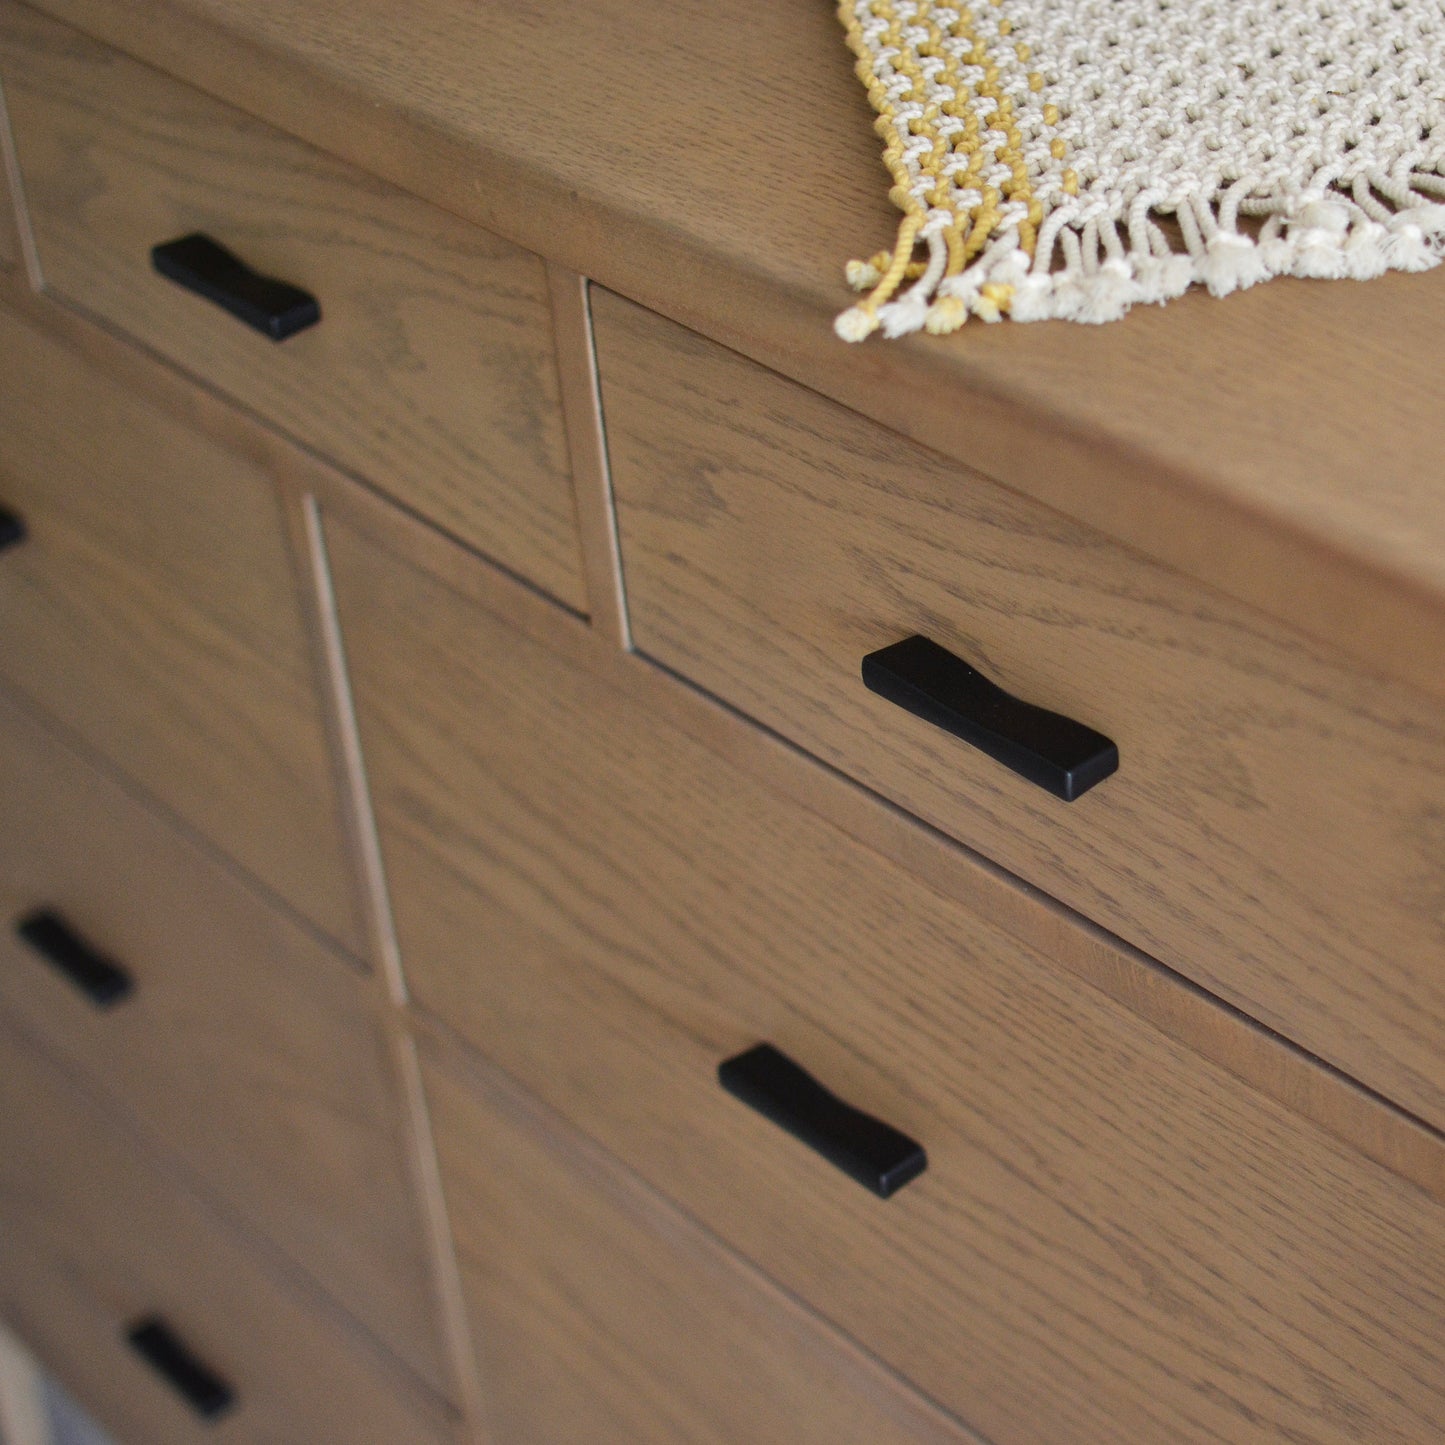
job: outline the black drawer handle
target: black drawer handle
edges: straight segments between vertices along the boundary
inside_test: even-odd
[[[214,1420],[233,1406],[236,1397],[233,1388],[196,1357],[170,1327],[160,1317],[148,1316],[136,1322],[126,1330],[127,1342],[176,1392],[195,1413],[207,1421]]]
[[[98,1008],[105,1009],[114,1006],[133,991],[133,980],[127,971],[86,942],[53,910],[41,908],[28,913],[16,923],[16,932],[20,938],[68,980]]]
[[[842,1101],[771,1044],[761,1043],[719,1064],[718,1079],[723,1088],[823,1156],[850,1177],[885,1199],[926,1170],[927,1156],[923,1147],[896,1129]]]
[[[322,316],[316,298],[302,289],[254,271],[224,247],[202,233],[194,233],[154,247],[150,255],[155,269],[162,275],[214,303],[253,328],[279,342],[319,322]]]
[[[1021,776],[1066,801],[1072,801],[1118,770],[1118,749],[1110,739],[1081,723],[1018,699],[991,682],[973,667],[925,637],[916,635],[865,656],[862,662],[862,680],[870,690],[967,742]]]
[[[26,528],[23,520],[19,515],[0,505],[0,551],[21,543],[26,538]]]

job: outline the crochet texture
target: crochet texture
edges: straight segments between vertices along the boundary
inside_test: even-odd
[[[848,282],[866,296],[835,323],[842,338],[952,331],[968,318],[1109,322],[1140,302],[1163,303],[1198,282],[1218,297],[1276,275],[1358,279],[1434,267],[1445,226],[1445,0],[979,0],[968,7],[917,0],[843,0],[838,10],[877,116],[894,202],[904,213],[893,250],[847,265]]]

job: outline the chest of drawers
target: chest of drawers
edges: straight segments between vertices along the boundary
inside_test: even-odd
[[[0,1226],[0,1314],[124,1441],[560,1441],[1423,1442],[1445,1436],[1445,1153],[1440,1026],[1445,768],[1428,589],[1409,557],[1385,569],[1378,518],[1312,569],[1318,538],[1263,507],[1217,564],[1169,525],[1203,496],[1065,418],[1044,374],[1010,389],[1012,334],[830,356],[806,339],[827,294],[791,221],[776,216],[767,263],[745,255],[709,188],[757,206],[721,139],[699,143],[724,168],[678,200],[675,125],[636,157],[616,69],[660,58],[726,75],[816,28],[784,7],[727,50],[702,20],[666,15],[628,51],[621,0],[560,20],[427,0],[403,37],[385,5],[2,0],[0,26],[7,202],[0,242],[0,505],[15,522],[0,558]],[[552,121],[516,86],[515,65],[550,52],[564,89]],[[998,386],[941,396],[943,356],[997,367]],[[1297,582],[1241,579],[1236,550],[1295,559]],[[1410,660],[1372,650],[1381,616],[1414,617]],[[493,91],[464,95],[465,56],[511,56]],[[1379,609],[1330,637],[1334,605],[1354,587]],[[1216,530],[1242,474],[1217,448]],[[1134,509],[1090,485],[1115,456]]]

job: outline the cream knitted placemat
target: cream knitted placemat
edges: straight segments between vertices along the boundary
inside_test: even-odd
[[[842,0],[838,10],[873,105],[895,203],[904,213],[893,250],[847,266],[848,283],[868,294],[836,320],[841,338],[952,331],[968,318],[1109,322],[1140,302],[1164,302],[1198,282],[1218,297],[1277,275],[1365,279],[1392,269],[1421,271],[1437,265],[1445,220],[1445,0],[976,0],[966,5],[917,0]]]

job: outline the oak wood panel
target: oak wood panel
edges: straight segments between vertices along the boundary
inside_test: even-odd
[[[1445,942],[1445,730],[1433,701],[1368,678],[1268,621],[938,456],[904,444],[860,417],[620,298],[594,297],[602,383],[631,616],[637,646],[1000,862],[1438,1126],[1445,1120],[1445,976],[1437,965]],[[1120,772],[1067,805],[971,748],[865,690],[858,673],[864,654],[914,633],[926,633],[1012,692],[1100,729],[1120,746]]]
[[[1217,999],[1051,898],[1023,893],[1005,871],[859,787],[818,788],[815,769],[798,769],[798,750],[774,733],[744,723],[736,713],[635,654],[619,656],[583,621],[497,569],[482,567],[440,533],[319,461],[170,368],[157,366],[128,342],[23,287],[9,291],[12,306],[160,408],[276,477],[294,494],[315,494],[385,545],[400,545],[451,586],[569,657],[577,666],[605,674],[636,701],[729,758],[768,788],[893,858],[941,890],[975,896],[998,923],[1169,1035],[1445,1201],[1445,1156],[1438,1131],[1236,1011],[1219,1008]]]
[[[438,1404],[407,1390],[385,1359],[293,1291],[180,1186],[153,1168],[111,1116],[97,1109],[15,1031],[0,1023],[0,1211],[6,1226],[0,1253],[0,1311],[57,1376],[125,1442],[245,1441],[249,1445],[316,1445],[316,1441],[410,1445],[447,1439],[451,1418]],[[209,1424],[199,1422],[126,1346],[122,1332],[136,1317],[157,1312],[237,1391],[233,1412]]]
[[[978,1445],[977,1438],[900,1384],[894,1376],[802,1309],[600,1151],[561,1128],[553,1116],[493,1072],[452,1061],[425,1070],[445,1183],[479,1348],[479,1363],[496,1435],[515,1445],[546,1445],[573,1440],[605,1445],[789,1441],[809,1445],[854,1441],[880,1445]]]
[[[405,1171],[403,1119],[392,1086],[384,1040],[361,978],[288,918],[265,907],[224,869],[0,698],[0,1002],[59,1057],[97,1081],[236,1211],[245,1216],[439,1391],[445,1390],[421,1224]],[[134,979],[134,993],[109,1011],[99,1011],[15,935],[14,923],[36,908],[54,908],[91,944],[117,960]]]
[[[968,898],[992,922],[1154,1027],[1445,1203],[1445,1138],[1422,1120],[1202,989],[1046,894],[1021,886],[1016,876],[858,784],[842,784],[841,775],[818,764],[780,735],[759,726],[635,652],[619,653],[591,627],[495,569],[481,566],[441,534],[372,495],[321,469],[308,468],[307,476],[325,510],[385,550],[396,553],[572,664],[625,694],[631,704],[679,729],[745,773],[780,802],[816,815],[868,848],[881,852],[945,895]]]
[[[28,539],[0,557],[0,608],[5,630],[0,673],[225,848],[265,884],[353,949],[359,947],[353,892],[343,859],[339,809],[292,568],[271,477],[246,459],[191,430],[9,313],[0,312],[0,500],[26,519]]]
[[[127,330],[571,606],[586,608],[545,275],[535,255],[449,216],[41,17],[7,10],[0,55],[35,236],[47,287]],[[261,270],[307,288],[321,300],[322,322],[278,346],[151,271],[150,246],[200,229]]]
[[[1445,1218],[1434,1202],[1162,1036],[984,919],[762,787],[604,684],[333,523],[331,555],[403,958],[414,996],[780,1280],[995,1441],[1416,1440],[1445,1426],[1438,1339],[1445,1294],[1436,1264]],[[930,1151],[930,1171],[885,1206],[718,1090],[716,1061],[768,1037],[848,1098],[918,1137]]]
[[[405,993],[381,871],[379,852],[362,765],[316,499],[293,477],[297,489],[288,496],[287,515],[297,537],[298,551],[305,557],[316,633],[320,644],[334,744],[341,762],[355,868],[361,880],[371,955],[378,964],[372,975],[373,1003],[390,1062],[396,1107],[404,1124],[406,1163],[424,1234],[437,1334],[442,1345],[448,1392],[470,1426],[481,1418],[481,1406],[458,1272],[444,1205],[415,1046],[402,1009]],[[515,588],[551,615],[558,610],[515,582]],[[309,477],[339,479],[328,469],[309,467]],[[342,483],[347,495],[372,496],[347,483]],[[476,1436],[468,1435],[468,1445],[481,1445]],[[390,516],[404,515],[387,506]]]
[[[1445,273],[1340,285],[1280,280],[1218,303],[1197,295],[1102,328],[1061,325],[969,327],[951,339],[846,347],[831,334],[830,318],[846,300],[840,264],[886,243],[895,225],[868,111],[829,6],[680,3],[638,18],[632,0],[602,0],[580,12],[419,0],[400,22],[389,0],[291,0],[260,7],[243,0],[41,0],[43,8],[145,56],[347,158],[708,333],[893,426],[1349,650],[1358,660],[1439,694],[1445,688],[1439,445],[1430,387],[1445,295]]]

